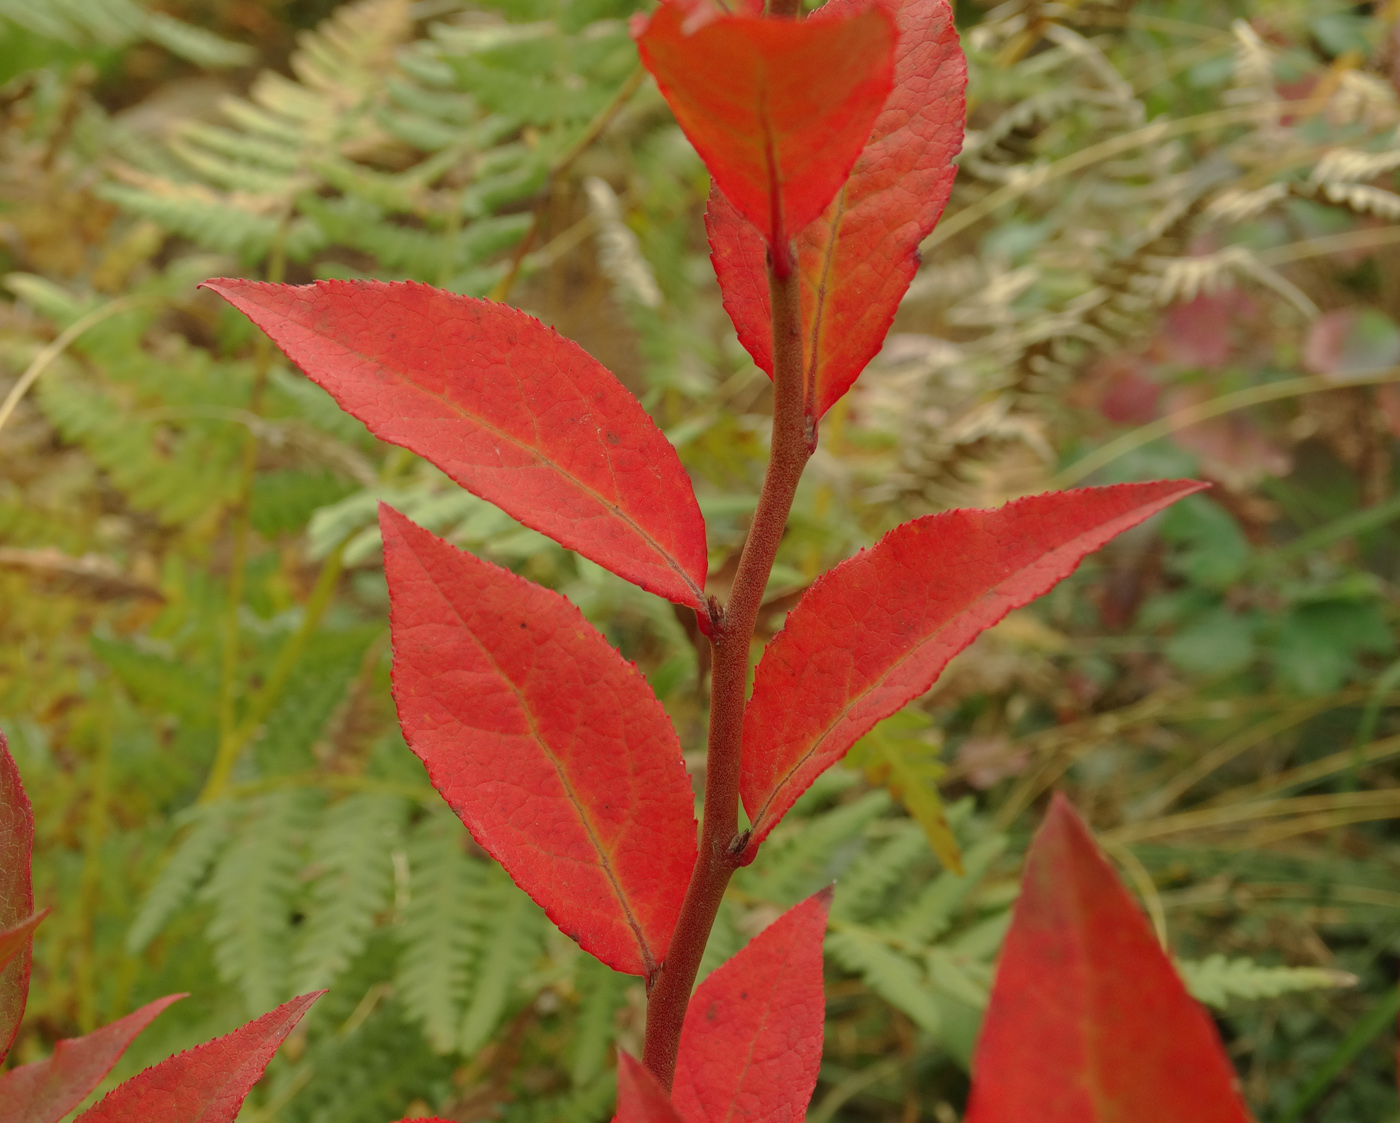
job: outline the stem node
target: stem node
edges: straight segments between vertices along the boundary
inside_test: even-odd
[[[643,1063],[666,1089],[671,1087],[685,1015],[700,962],[730,877],[740,864],[749,833],[738,828],[742,735],[751,642],[761,604],[802,472],[812,452],[816,424],[807,415],[804,400],[803,355],[799,277],[790,266],[782,272],[774,259],[782,254],[769,254],[769,277],[774,349],[774,397],[771,453],[759,499],[741,555],[728,604],[723,610],[710,598],[711,698],[703,822],[698,856],[665,960],[649,991]]]

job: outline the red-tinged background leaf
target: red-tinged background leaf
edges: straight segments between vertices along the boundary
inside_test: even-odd
[[[0,1076],[0,1123],[57,1123],[84,1099],[103,1079],[137,1035],[167,1007],[186,995],[176,994],[155,1000],[121,1019],[80,1038],[58,1041],[50,1058],[16,1068]]]
[[[671,1099],[685,1123],[785,1123],[802,1118],[816,1084],[822,1052],[824,1013],[822,947],[832,895],[827,888],[789,910],[705,979],[692,997],[684,1022]]]
[[[768,20],[746,15],[723,16],[693,30],[689,11],[678,4],[662,2],[637,35],[639,51],[682,127],[731,204],[786,258],[786,242],[822,212],[850,172],[891,89],[895,27],[889,12],[868,2],[850,5],[837,17],[820,20]]]
[[[21,921],[17,924],[0,932],[0,972],[4,969],[16,955],[28,948],[34,931],[48,914],[50,910],[46,908]]]
[[[645,679],[563,597],[443,542],[385,505],[380,510],[391,604],[394,694],[406,740],[427,767],[431,781],[479,842],[567,935],[611,968],[648,976],[664,958],[696,856],[694,801],[676,732]]]
[[[519,310],[409,282],[323,281],[303,287],[218,278],[204,283],[249,317],[310,377],[379,437],[423,456],[468,490],[497,505],[517,519],[647,590],[690,607],[703,607],[707,560],[704,525],[690,482],[674,450],[630,392],[585,350]]]
[[[934,227],[949,197],[955,170],[952,161],[962,145],[966,67],[947,0],[889,0],[897,25],[893,88],[848,179],[821,215],[794,237],[794,249],[801,285],[804,343],[804,370],[809,416],[820,417],[841,397],[879,350],[918,265],[917,245]],[[772,375],[771,327],[765,241],[721,191],[712,189],[706,220],[714,266],[729,314],[745,347],[763,370]],[[830,0],[810,18],[814,24],[858,9],[859,0]]]
[[[618,1101],[614,1123],[685,1123],[668,1095],[650,1071],[627,1053],[618,1052]]]
[[[233,1123],[246,1097],[285,1038],[324,991],[318,991],[295,998],[230,1033],[165,1059],[119,1085],[77,1119],[76,1123]]]
[[[31,876],[33,829],[32,809],[4,734],[0,731],[0,929],[10,929],[31,918],[34,910]],[[26,939],[23,946],[0,971],[0,1061],[6,1056],[18,1030],[27,1000],[31,959],[30,941]]]
[[[1210,1017],[1188,993],[1136,905],[1099,852],[1089,832],[1066,799],[1057,795],[1028,855],[1021,892],[1005,943],[972,1065],[973,1081],[966,1123],[1249,1123],[1235,1087],[1235,1076]]]
[[[951,658],[1010,611],[1045,593],[1113,537],[1206,485],[1195,481],[1164,481],[1049,493],[1025,498],[993,510],[955,510],[916,519],[897,527],[872,547],[833,568],[810,587],[762,655],[744,725],[741,792],[753,829],[743,860],[751,862],[759,844],[805,789],[873,726],[928,690]]]

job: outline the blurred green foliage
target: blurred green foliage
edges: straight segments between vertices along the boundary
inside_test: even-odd
[[[450,539],[565,593],[646,674],[677,725],[693,772],[703,771],[704,659],[692,621],[476,501],[417,459],[376,442],[196,281],[212,275],[411,278],[518,303],[584,344],[632,388],[682,452],[710,526],[712,590],[723,597],[763,470],[769,385],[735,341],[708,267],[701,220],[708,179],[653,88],[638,82],[625,22],[632,0],[360,0],[355,4],[0,0],[0,391],[10,392],[59,332],[81,325],[0,426],[0,716],[37,809],[36,895],[56,910],[40,931],[20,1064],[164,992],[191,991],[138,1040],[118,1076],[312,987],[331,987],[249,1103],[257,1120],[371,1122],[434,1112],[457,1120],[604,1120],[611,1110],[614,1050],[640,1051],[642,990],[579,953],[466,837],[398,736],[389,692],[386,599],[373,510],[381,498]],[[1220,1022],[1258,1118],[1345,1122],[1396,1117],[1389,1002],[1400,952],[1396,618],[1400,348],[1397,39],[1392,13],[1328,0],[957,5],[971,68],[968,139],[952,201],[883,353],[825,421],[761,617],[769,635],[815,575],[912,515],[1086,482],[1198,473],[1217,485],[1106,548],[1054,593],[979,639],[929,694],[815,786],[731,887],[705,963],[713,968],[784,907],[836,879],[828,958],[828,1039],[813,1120],[954,1120],[1024,846],[1046,791],[1069,789]]]

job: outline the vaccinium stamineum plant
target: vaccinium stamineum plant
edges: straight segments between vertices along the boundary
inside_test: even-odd
[[[754,625],[802,472],[818,441],[820,421],[879,349],[949,192],[962,135],[964,67],[946,0],[832,0],[806,20],[785,0],[728,11],[703,0],[667,0],[633,27],[642,58],[714,179],[706,225],[725,305],[744,345],[773,380],[772,453],[727,604],[708,595],[705,521],[678,455],[626,388],[582,349],[519,310],[411,283],[328,281],[300,287],[226,278],[205,282],[266,332],[297,365],[380,438],[413,451],[519,520],[640,587],[694,611],[713,652],[703,821],[699,825],[677,735],[645,679],[562,596],[449,545],[385,505],[379,511],[391,605],[394,693],[403,732],[437,788],[479,843],[579,946],[615,970],[643,977],[649,994],[643,1058],[619,1058],[619,1120],[774,1123],[801,1118],[819,1073],[823,1025],[822,954],[829,890],[796,905],[695,989],[698,968],[726,886],[814,779],[876,724],[928,690],[951,658],[987,628],[1068,576],[1085,555],[1203,485],[1188,481],[1136,483],[1027,497],[995,510],[955,510],[911,520],[816,580],[763,654],[746,697]],[[1067,804],[1056,803],[1034,848],[976,1060],[973,1123],[1148,1123],[1155,1120],[1244,1120],[1218,1040]],[[160,1064],[115,1091],[84,1120],[229,1120],[277,1044],[315,996],[304,996],[227,1037]],[[160,1002],[55,1053],[50,1074],[109,1033],[109,1065]],[[31,903],[17,899],[5,924],[28,917]]]

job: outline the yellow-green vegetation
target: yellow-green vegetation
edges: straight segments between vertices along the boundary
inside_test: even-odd
[[[191,991],[133,1047],[118,1076],[311,988],[330,987],[250,1100],[249,1118],[290,1123],[375,1123],[430,1112],[459,1120],[606,1120],[615,1048],[640,1051],[641,987],[579,953],[469,840],[398,736],[389,692],[387,602],[373,511],[382,498],[432,530],[567,594],[646,675],[673,716],[694,772],[703,769],[704,652],[691,619],[525,529],[407,454],[380,444],[196,281],[208,276],[410,278],[518,304],[580,341],[628,382],[682,453],[710,525],[712,587],[724,593],[761,477],[770,386],[736,342],[706,265],[704,171],[637,65],[626,22],[635,0],[172,0],[0,0],[0,717],[37,810],[36,897],[55,911],[37,934],[33,990],[15,1064],[172,990]],[[769,635],[815,575],[910,516],[1063,486],[1195,473],[1216,486],[1112,544],[1042,602],[1015,614],[963,653],[928,696],[878,729],[813,788],[731,887],[705,965],[715,965],[785,907],[834,879],[826,1052],[812,1120],[955,1120],[1025,841],[1051,788],[1070,791],[1221,1027],[1260,1121],[1393,1118],[1400,900],[1400,728],[1395,717],[1400,435],[1400,29],[1394,4],[1011,1],[956,9],[970,63],[969,132],[953,197],[884,351],[825,420],[761,618]]]

